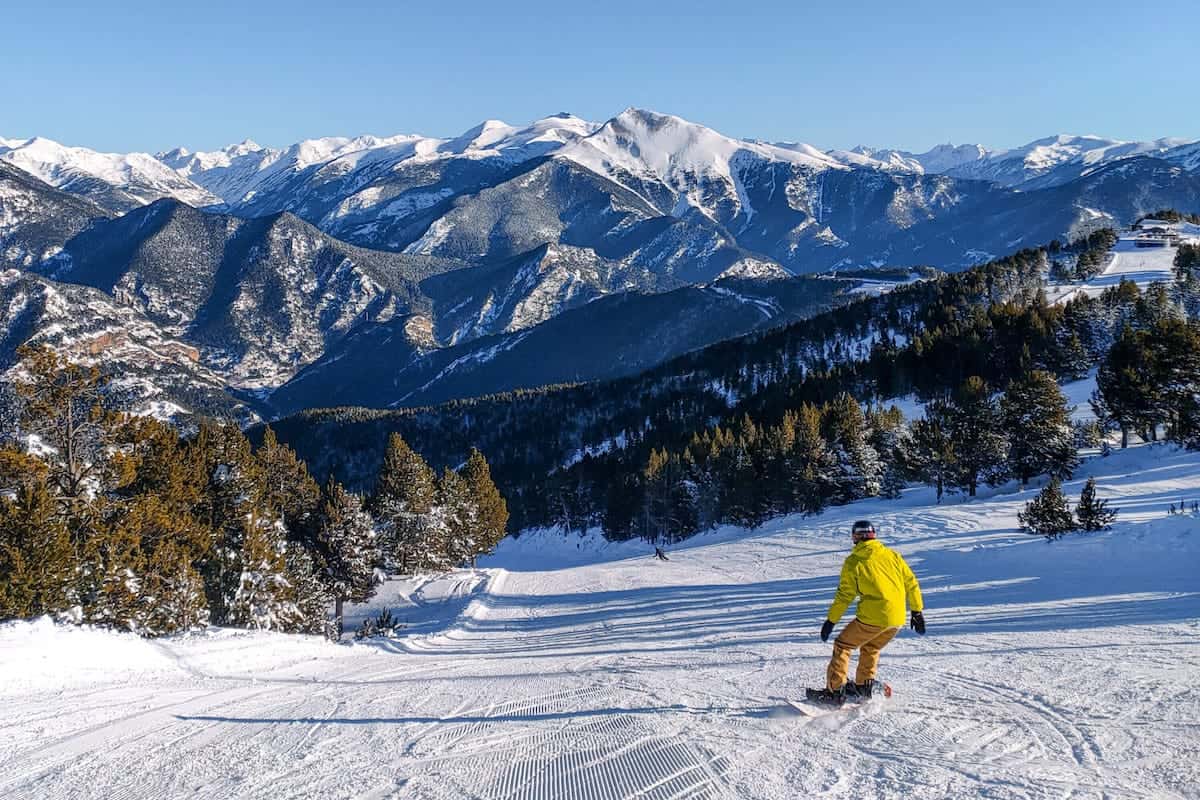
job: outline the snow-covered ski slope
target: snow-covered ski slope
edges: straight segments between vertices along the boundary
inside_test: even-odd
[[[1121,239],[1113,249],[1106,269],[1099,275],[1086,281],[1075,282],[1049,283],[1047,287],[1047,300],[1052,303],[1064,303],[1081,294],[1092,297],[1102,294],[1104,290],[1119,285],[1122,280],[1130,280],[1143,290],[1152,283],[1162,282],[1169,283],[1174,280],[1174,259],[1178,248],[1172,246],[1149,248],[1138,247],[1132,239]]]
[[[671,562],[657,562],[648,547],[578,540],[578,548],[535,537],[507,544],[485,569],[389,596],[419,623],[409,638],[339,647],[304,637],[225,631],[164,642],[32,622],[0,626],[0,796],[7,798],[555,798],[1200,797],[1200,518],[1166,515],[1169,504],[1200,499],[1200,456],[1157,444],[1087,461],[1067,488],[1075,496],[1090,473],[1122,512],[1116,530],[1050,543],[1015,531],[1015,514],[1034,489],[933,506],[927,490],[915,489],[898,502],[867,501],[810,519],[786,518],[753,532],[723,530],[670,550]],[[784,703],[822,680],[829,649],[818,638],[854,517],[870,516],[909,560],[924,585],[930,634],[922,639],[906,630],[884,653],[882,676],[896,688],[894,699],[814,719],[801,718]]]

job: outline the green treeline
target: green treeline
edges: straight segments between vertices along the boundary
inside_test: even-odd
[[[461,470],[447,470],[438,477],[396,436],[388,442],[389,459],[378,475],[375,490],[364,499],[331,478],[321,487],[310,475],[306,465],[268,429],[256,448],[234,424],[203,420],[189,436],[158,420],[117,413],[108,408],[108,380],[97,368],[65,363],[48,349],[23,350],[24,367],[0,446],[0,620],[48,614],[155,636],[216,624],[313,633],[340,634],[342,603],[364,601],[374,593],[382,569],[412,571],[455,567],[491,550],[504,534],[509,514],[482,455],[473,451]],[[419,486],[408,479],[414,471],[428,476]]]

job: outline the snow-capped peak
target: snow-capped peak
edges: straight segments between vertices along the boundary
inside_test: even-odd
[[[67,146],[45,137],[36,136],[24,141],[4,140],[0,147],[0,158],[58,188],[98,196],[104,191],[120,193],[123,205],[134,206],[150,202],[165,196],[173,197],[196,207],[219,202],[218,198],[185,178],[148,153],[101,153],[87,148]],[[98,181],[107,189],[95,187]]]
[[[437,152],[459,155],[489,155],[503,154],[517,158],[528,157],[550,151],[559,147],[587,136],[596,131],[597,125],[568,114],[560,114],[538,120],[523,127],[516,127],[498,120],[487,120],[439,146]]]
[[[956,177],[992,181],[1011,186],[1037,180],[1045,184],[1047,173],[1074,166],[1060,176],[1064,181],[1091,168],[1124,158],[1142,155],[1164,156],[1172,149],[1189,143],[1182,139],[1161,139],[1144,142],[1131,142],[1090,135],[1058,134],[1038,139],[1016,148],[990,150],[978,144],[963,145],[943,144],[918,155],[901,151],[867,151],[873,158],[900,157],[919,165],[924,172],[946,174]]]
[[[751,161],[781,162],[820,170],[845,167],[834,158],[806,145],[781,146],[732,138],[677,116],[636,108],[629,108],[602,125],[591,135],[561,149],[557,155],[622,184],[631,176],[635,181],[658,181],[670,189],[678,196],[672,212],[677,215],[687,207],[695,208],[711,217],[719,216],[715,211],[716,206],[730,199],[747,217],[753,214],[739,176],[739,165]],[[715,182],[726,184],[727,192],[715,194],[699,184]]]
[[[746,151],[764,159],[803,164],[823,168],[840,166],[836,160],[816,149],[803,145],[780,146],[731,138],[711,129],[676,116],[637,108],[630,108],[605,123],[590,137],[563,151],[564,156],[585,164],[600,167],[603,173],[602,160],[636,175],[649,173],[663,180],[684,173],[697,175],[715,171],[720,174],[728,174],[730,160],[738,151]]]

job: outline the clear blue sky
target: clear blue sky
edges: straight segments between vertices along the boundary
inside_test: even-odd
[[[806,141],[825,148],[863,144],[921,149],[948,141],[1011,147],[1052,132],[1093,133],[1117,138],[1200,137],[1200,9],[1195,0],[1035,2],[866,2],[606,0],[322,2],[183,2],[58,2],[7,3],[0,20],[0,137],[42,136],[104,150],[161,150],[177,145],[209,149],[247,137],[276,146],[312,136],[409,133],[452,136],[489,117],[520,123],[563,110],[601,121],[630,105],[675,113],[734,136]]]

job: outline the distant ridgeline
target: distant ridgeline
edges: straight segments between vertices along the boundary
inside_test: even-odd
[[[318,475],[332,473],[352,486],[366,487],[376,472],[388,433],[397,432],[435,465],[460,463],[472,445],[485,452],[513,513],[511,529],[554,524],[575,528],[601,523],[610,535],[656,535],[672,528],[640,514],[655,471],[653,461],[680,459],[696,437],[754,438],[750,431],[776,426],[808,404],[835,404],[844,392],[863,404],[913,394],[923,398],[944,396],[975,375],[999,391],[1011,380],[1038,369],[1063,378],[1081,377],[1102,359],[1125,323],[1145,328],[1173,313],[1166,290],[1140,295],[1135,285],[1126,282],[1095,299],[1081,298],[1060,306],[1048,306],[1040,293],[1048,263],[1045,249],[1023,251],[964,272],[905,286],[767,333],[724,342],[681,357],[638,376],[609,382],[505,394],[421,409],[382,411],[348,408],[305,412],[272,424],[280,439],[292,445]],[[824,439],[837,436],[828,419],[821,424]],[[858,423],[864,436],[880,435],[865,420]],[[680,486],[696,484],[681,466]],[[821,502],[854,499],[835,492]],[[866,485],[863,492],[878,493],[878,485]],[[760,520],[770,508],[750,516]]]

